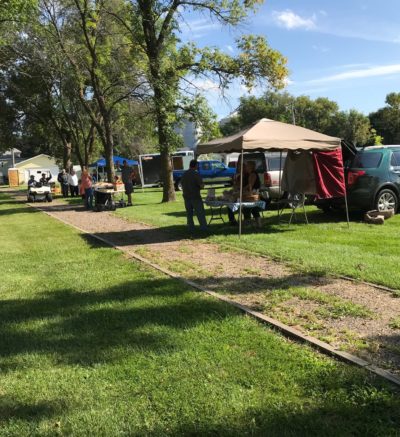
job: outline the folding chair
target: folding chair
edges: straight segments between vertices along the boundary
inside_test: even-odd
[[[283,213],[285,208],[291,209],[291,212],[288,224],[291,224],[293,219],[296,221],[297,215],[296,217],[296,212],[298,209],[302,209],[304,215],[305,223],[309,224],[307,215],[305,207],[305,200],[306,198],[304,193],[289,193],[287,198],[279,200],[277,203],[278,205],[278,221],[281,222],[281,217]]]

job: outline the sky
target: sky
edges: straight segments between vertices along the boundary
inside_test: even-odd
[[[257,34],[265,36],[270,46],[279,51],[287,58],[289,71],[288,84],[285,90],[296,96],[307,95],[314,99],[318,97],[326,97],[337,102],[342,110],[356,109],[366,114],[385,106],[385,96],[391,92],[400,92],[400,0],[266,0],[264,4],[238,28],[224,28],[206,15],[185,15],[181,37],[183,41],[191,40],[200,46],[216,46],[228,53],[235,54],[235,39],[242,34]],[[205,92],[211,106],[220,119],[236,109],[241,95],[249,95],[248,91],[238,83],[234,84],[223,99],[218,91],[217,86],[212,80],[196,79],[196,85]],[[261,89],[253,89],[250,94],[260,95]]]

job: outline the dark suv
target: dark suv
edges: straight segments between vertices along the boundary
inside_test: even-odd
[[[349,207],[365,210],[376,209],[380,210],[393,209],[397,212],[400,200],[400,146],[377,146],[367,147],[359,150],[347,168],[347,188]]]

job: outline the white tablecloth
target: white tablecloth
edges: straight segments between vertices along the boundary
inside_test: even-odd
[[[210,207],[221,207],[225,206],[229,208],[232,212],[235,212],[239,210],[240,206],[240,202],[217,201],[215,201],[205,200],[205,204]],[[242,202],[242,208],[252,208],[257,207],[263,210],[265,209],[266,203],[263,201],[257,201],[255,202]]]

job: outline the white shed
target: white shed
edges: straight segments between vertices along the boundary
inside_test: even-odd
[[[28,181],[31,175],[34,175],[36,180],[40,179],[42,173],[50,174],[53,176],[51,182],[57,182],[57,176],[60,171],[60,169],[55,159],[47,154],[41,154],[17,163],[15,166],[19,173],[19,184],[26,184]]]

